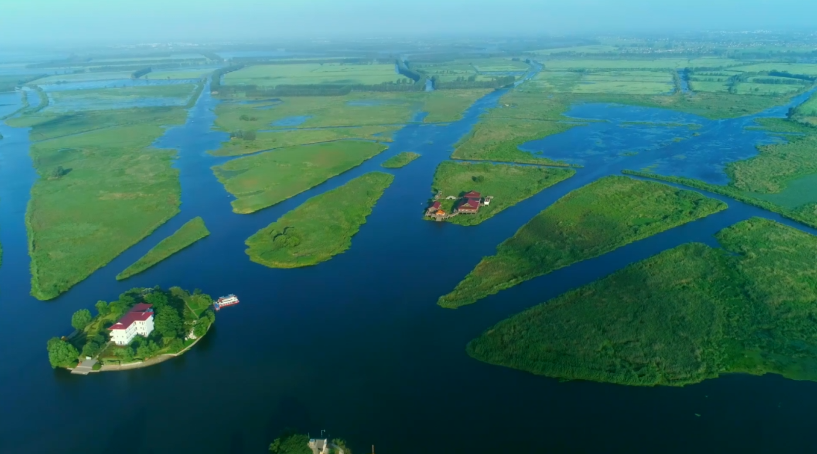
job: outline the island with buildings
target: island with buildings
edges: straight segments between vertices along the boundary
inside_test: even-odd
[[[49,361],[53,368],[65,368],[76,374],[86,375],[92,372],[126,370],[150,366],[183,354],[206,335],[215,320],[212,298],[198,290],[191,293],[178,287],[167,290],[156,287],[130,290],[120,295],[118,300],[111,302],[100,301],[95,304],[96,316],[87,309],[81,309],[73,314],[71,324],[74,330],[70,335],[50,339],[47,344]]]

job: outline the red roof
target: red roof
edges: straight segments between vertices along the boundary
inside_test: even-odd
[[[478,199],[466,199],[459,205],[459,209],[464,209],[462,208],[471,209],[478,209],[480,205],[480,203]]]
[[[463,197],[467,199],[473,199],[473,198],[477,199],[481,198],[481,194],[479,192],[473,191],[469,191],[471,192],[466,193]]]
[[[140,303],[136,305],[116,323],[107,329],[112,330],[127,329],[134,321],[145,321],[153,315],[152,304]]]
[[[435,201],[431,206],[430,209],[434,209],[435,210],[440,208],[441,204],[439,201]]]

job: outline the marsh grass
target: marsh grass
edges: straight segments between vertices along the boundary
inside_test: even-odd
[[[723,230],[716,236],[725,250],[714,249],[702,244],[688,244],[669,250],[619,271],[608,277],[562,295],[501,322],[470,343],[467,349],[470,355],[480,360],[555,378],[588,380],[640,386],[670,385],[681,386],[734,371],[755,374],[776,373],[792,379],[817,380],[817,333],[813,321],[817,314],[817,270],[811,265],[817,250],[817,237],[764,219],[754,218]]]
[[[405,166],[421,156],[420,154],[413,152],[402,152],[388,159],[381,164],[382,167],[387,168],[400,168]]]
[[[149,268],[210,234],[201,217],[196,217],[186,223],[178,230],[171,235],[160,242],[145,255],[116,276],[116,280],[124,280]]]
[[[227,191],[238,198],[232,202],[234,212],[244,214],[251,213],[276,204],[357,166],[386,149],[384,145],[376,143],[355,141],[342,141],[333,143],[290,147],[233,160],[213,168],[215,174]]]
[[[338,188],[314,197],[255,234],[246,241],[248,248],[246,252],[254,262],[273,268],[291,268],[315,265],[328,260],[351,247],[351,238],[357,233],[378,200],[394,179],[393,175],[379,172],[372,172],[357,178]]]
[[[473,303],[485,297],[533,278],[590,258],[604,254],[625,245],[725,209],[726,204],[691,191],[679,190],[666,185],[623,177],[612,176],[603,178],[568,194],[540,213],[517,231],[515,235],[498,246],[496,255],[484,258],[468,276],[450,293],[440,298],[438,304],[443,307],[454,308]]]

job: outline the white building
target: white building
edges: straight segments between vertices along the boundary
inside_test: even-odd
[[[129,344],[137,334],[146,337],[154,330],[153,311],[151,304],[140,303],[135,306],[116,323],[109,328],[111,335],[111,340],[117,345],[124,346]]]

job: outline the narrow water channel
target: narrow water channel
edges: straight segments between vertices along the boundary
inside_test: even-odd
[[[54,302],[39,302],[30,297],[24,210],[35,175],[28,154],[27,131],[0,126],[0,233],[5,257],[0,272],[0,299],[7,312],[0,320],[1,362],[2,413],[12,415],[0,427],[0,452],[211,452],[260,453],[282,429],[290,427],[344,437],[359,451],[374,443],[380,453],[461,452],[466,439],[480,452],[530,451],[531,446],[556,452],[687,452],[704,439],[713,451],[779,449],[782,439],[804,452],[815,443],[803,428],[817,401],[817,384],[767,377],[734,375],[683,388],[635,388],[582,382],[564,383],[473,361],[464,352],[465,343],[493,324],[524,309],[662,251],[693,240],[715,245],[712,234],[749,216],[779,217],[730,200],[727,210],[520,285],[457,311],[436,307],[437,298],[451,290],[474,265],[533,216],[568,192],[621,169],[654,165],[671,171],[674,155],[686,154],[685,175],[705,167],[715,177],[724,160],[752,153],[761,136],[745,135],[746,120],[709,123],[699,117],[683,119],[702,124],[699,137],[687,133],[681,142],[659,128],[638,125],[653,136],[646,144],[641,130],[620,127],[622,122],[681,116],[666,110],[589,105],[575,106],[572,116],[613,120],[584,126],[526,145],[526,149],[549,157],[582,160],[584,165],[574,177],[540,193],[474,228],[423,221],[422,213],[436,167],[450,156],[453,146],[504,93],[494,92],[476,102],[460,121],[444,125],[409,124],[396,133],[388,150],[357,168],[275,206],[251,215],[232,214],[229,196],[209,168],[228,159],[207,155],[226,135],[212,130],[216,101],[206,88],[183,126],[169,129],[156,146],[177,148],[182,191],[181,214]],[[155,285],[199,288],[215,296],[235,291],[243,303],[219,313],[215,329],[189,354],[147,369],[82,377],[49,369],[45,340],[69,330],[70,313],[133,287]],[[390,170],[396,177],[346,252],[319,266],[292,270],[269,269],[248,261],[243,240],[308,199],[380,167],[381,162],[402,151],[417,151],[423,156],[403,169]],[[203,217],[212,235],[126,282],[116,282],[113,276],[194,216]],[[721,148],[739,148],[715,159],[696,140],[724,141]],[[139,432],[123,443],[122,434]],[[638,147],[638,155],[622,154]],[[778,115],[783,107],[763,114]]]

